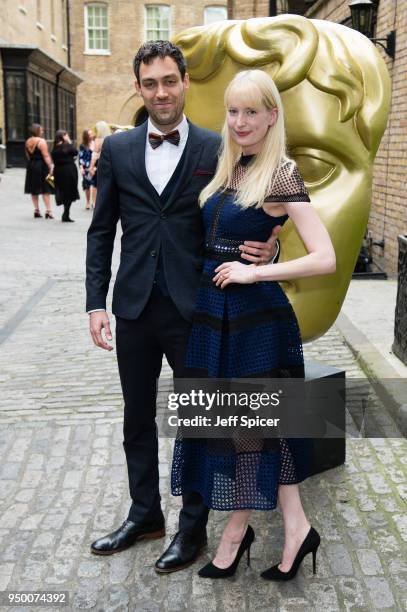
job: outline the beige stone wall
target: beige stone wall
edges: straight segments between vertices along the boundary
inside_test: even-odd
[[[229,19],[234,19],[241,20],[258,17],[264,17],[269,15],[269,4],[268,0],[228,0],[228,13]]]
[[[56,60],[67,66],[67,47],[63,39],[63,25],[64,13],[62,9],[63,4],[61,0],[41,0],[41,18],[38,22],[37,5],[37,0],[1,0],[0,39],[8,43],[19,44],[29,44],[36,45]],[[54,28],[51,27],[51,2],[54,7]]]
[[[391,30],[396,29],[396,56],[393,62],[379,46],[381,53],[386,62],[392,81],[392,101],[388,124],[375,161],[373,184],[372,205],[368,229],[374,241],[385,240],[385,248],[374,247],[374,260],[391,276],[395,276],[397,272],[398,246],[397,235],[407,233],[407,205],[405,191],[405,185],[407,177],[407,3],[394,0],[380,0],[377,18],[376,38],[384,38]],[[350,15],[346,0],[321,0],[306,14],[310,17],[340,22]]]
[[[136,2],[132,0],[108,0],[109,42],[110,55],[91,55],[85,53],[85,41],[84,6],[86,2],[76,0],[71,7],[72,67],[84,80],[77,90],[77,113],[78,137],[85,128],[95,125],[96,121],[102,119],[112,123],[131,124],[137,110],[142,104],[135,94],[132,61],[137,49],[145,40],[145,4],[158,4],[162,2]],[[226,0],[176,0],[171,3],[171,35],[174,35],[186,28],[203,24],[205,6],[226,5]]]

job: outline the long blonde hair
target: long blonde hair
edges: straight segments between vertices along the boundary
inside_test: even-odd
[[[104,138],[108,136],[112,133],[108,123],[104,121],[98,121],[95,126],[96,136],[96,138]]]
[[[254,109],[264,106],[269,110],[276,108],[278,112],[276,122],[268,130],[262,148],[248,168],[245,179],[237,192],[236,202],[243,207],[248,207],[254,205],[261,208],[266,197],[270,192],[279,170],[283,164],[289,162],[294,169],[294,163],[287,157],[283,107],[281,98],[277,88],[271,77],[262,70],[255,69],[238,72],[226,89],[224,97],[225,108],[227,109],[232,98],[241,102]],[[218,190],[224,190],[231,181],[234,168],[242,153],[242,148],[233,141],[225,119],[222,131],[222,143],[220,157],[215,175],[211,182],[204,188],[199,197],[199,202],[201,206]]]

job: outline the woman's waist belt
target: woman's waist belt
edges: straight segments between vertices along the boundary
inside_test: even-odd
[[[217,238],[215,242],[208,243],[210,242],[205,243],[205,257],[207,258],[220,260],[225,261],[232,261],[239,260],[241,255],[241,251],[239,247],[243,242],[242,240],[238,240],[222,238]]]

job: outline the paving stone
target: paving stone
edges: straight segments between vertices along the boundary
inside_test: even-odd
[[[21,471],[22,467],[21,463],[17,462],[9,462],[3,464],[0,471],[0,479],[9,479],[13,480],[17,479],[20,471]]]
[[[102,560],[96,560],[92,561],[84,561],[79,564],[77,572],[79,577],[84,578],[98,578],[101,574],[103,567]]]
[[[370,602],[367,598],[367,596],[360,581],[350,577],[349,577],[339,579],[339,589],[341,604],[341,608],[345,610],[356,610],[362,612],[370,612],[369,605],[370,607]]]
[[[66,473],[65,476],[63,483],[63,487],[66,488],[71,488],[78,489],[82,476],[81,472],[71,470]]]
[[[371,542],[368,531],[365,529],[360,527],[356,527],[349,530],[348,535],[353,542],[354,547],[358,548],[359,547],[371,547]]]
[[[325,551],[329,561],[333,574],[337,576],[346,575],[350,576],[354,575],[354,571],[352,561],[348,551],[344,545],[331,543],[325,547]]]
[[[125,587],[121,585],[112,585],[109,589],[109,597],[105,607],[106,612],[128,612],[130,599],[129,594]]]
[[[370,549],[357,549],[356,552],[362,570],[365,575],[373,576],[383,574],[383,570],[378,554],[374,550]]]
[[[13,504],[2,516],[2,528],[14,528],[20,519],[27,514],[28,508],[27,504]]]
[[[8,588],[10,581],[15,565],[14,563],[2,563],[0,566],[0,590],[5,590]]]
[[[97,585],[96,581],[79,581],[72,598],[72,604],[74,609],[90,609],[94,608],[97,604],[98,598],[101,588]]]
[[[111,584],[121,584],[125,582],[129,576],[134,570],[135,562],[133,554],[126,553],[126,555],[115,556],[109,564],[109,578]]]
[[[385,578],[381,577],[366,577],[365,580],[367,586],[369,590],[374,609],[380,610],[387,609],[394,609],[395,605],[395,601],[390,587],[388,582]]]
[[[35,494],[35,490],[33,489],[20,489],[14,496],[14,500],[18,502],[28,502],[33,498]]]

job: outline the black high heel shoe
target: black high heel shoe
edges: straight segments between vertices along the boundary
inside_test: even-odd
[[[234,575],[238,566],[243,553],[247,550],[247,565],[250,566],[250,548],[255,538],[254,531],[250,525],[248,525],[246,532],[242,541],[241,542],[235,558],[232,564],[228,567],[223,569],[216,566],[211,562],[199,570],[198,574],[200,577],[213,578],[215,579],[220,578],[225,578]]]
[[[313,574],[316,574],[316,556],[317,550],[320,544],[320,537],[317,531],[312,527],[311,527],[305,539],[301,545],[290,569],[288,572],[283,572],[278,568],[278,564],[268,569],[261,573],[261,577],[267,580],[276,581],[287,581],[294,578],[305,556],[312,552],[313,560]]]

